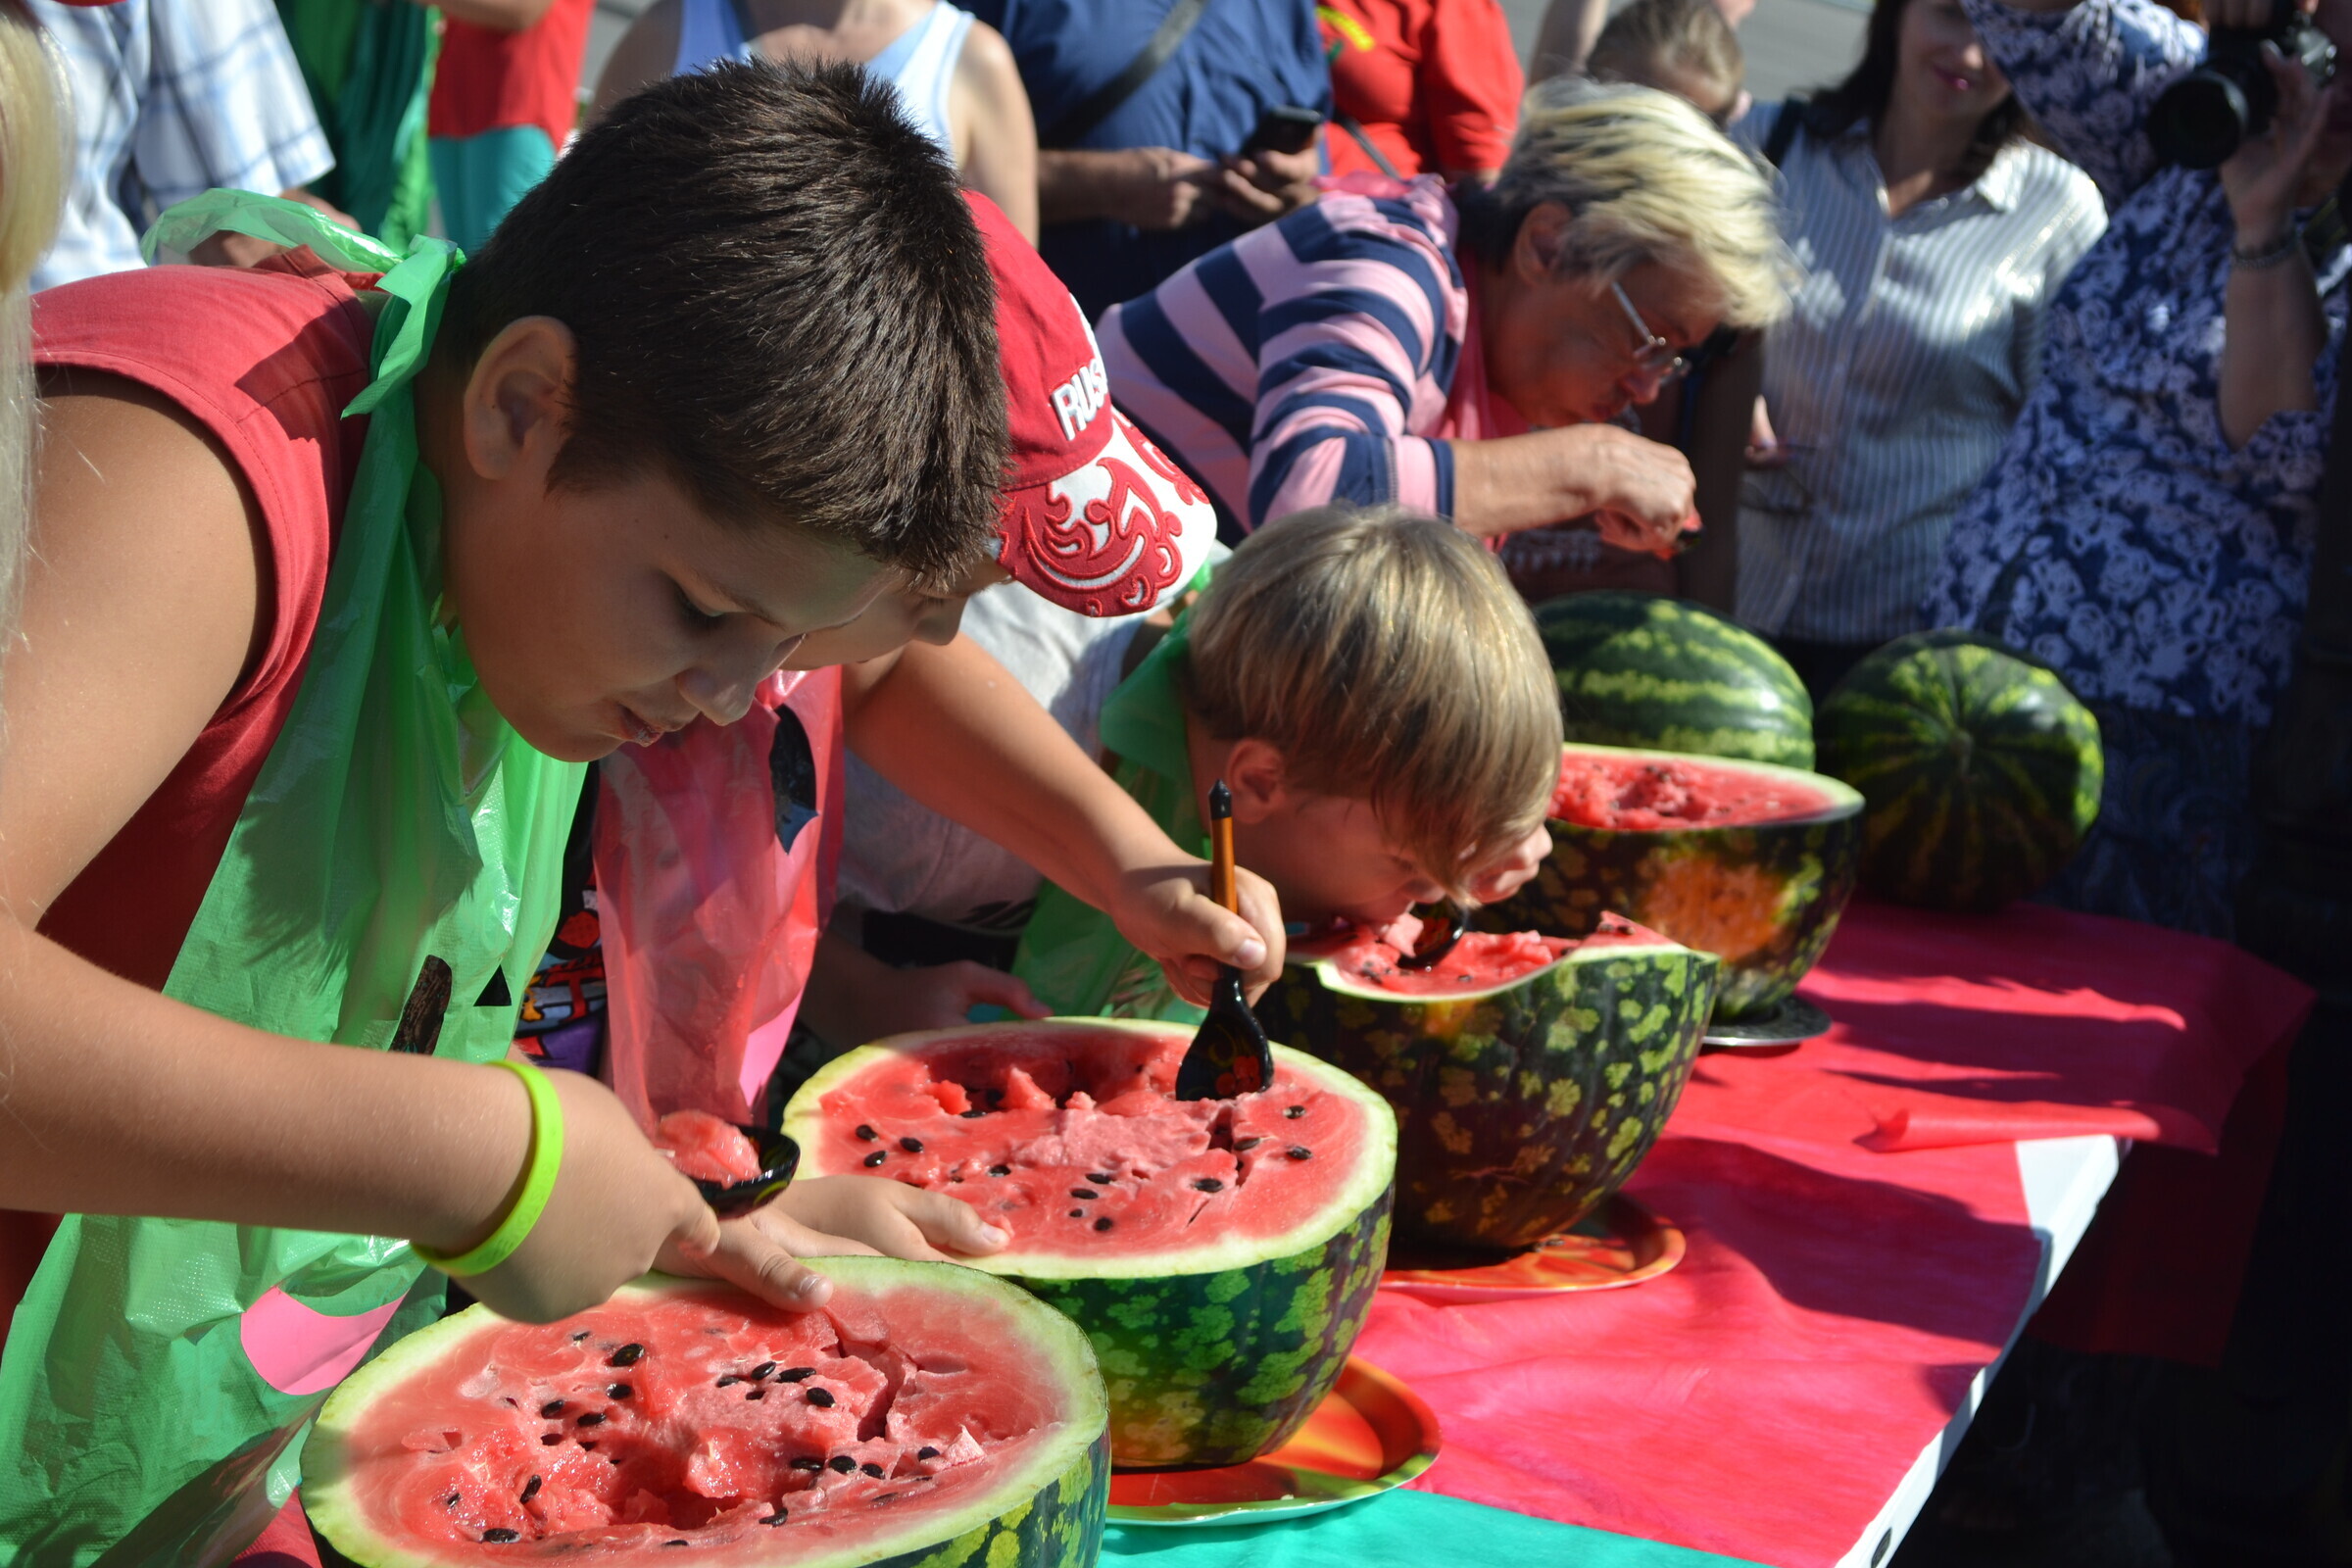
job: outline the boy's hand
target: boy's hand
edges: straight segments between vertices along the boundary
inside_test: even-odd
[[[1270,885],[1245,868],[1236,873],[1242,914],[1228,912],[1207,896],[1209,868],[1203,861],[1146,868],[1132,872],[1104,906],[1123,936],[1161,966],[1175,992],[1197,1005],[1207,1005],[1221,964],[1242,969],[1246,995],[1253,1000],[1280,974],[1286,946],[1278,899]]]
[[[1009,973],[967,960],[898,970],[866,953],[845,935],[829,930],[820,941],[801,1014],[822,1038],[846,1047],[902,1033],[963,1026],[973,1005],[994,1004],[1023,1018],[1042,1018],[1050,1013],[1023,982]]]
[[[1480,904],[1491,904],[1506,898],[1535,877],[1551,851],[1552,845],[1548,827],[1540,823],[1504,855],[1481,869],[1471,882],[1470,894]]]
[[[879,1177],[841,1175],[800,1181],[746,1221],[789,1229],[790,1234],[811,1240],[796,1249],[808,1255],[877,1252],[895,1257],[946,1261],[1002,1250],[1010,1234],[987,1223],[975,1208],[957,1199]]]

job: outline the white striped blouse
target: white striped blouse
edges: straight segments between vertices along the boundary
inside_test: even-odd
[[[1787,467],[1748,474],[1739,523],[1738,617],[1770,636],[1844,645],[1873,644],[1919,628],[1919,602],[1942,555],[1955,511],[1991,465],[2039,373],[2043,311],[2069,270],[2105,228],[2099,191],[2081,170],[2034,144],[2012,142],[1973,185],[1887,218],[1883,179],[1865,122],[1831,139],[1800,132],[1781,161],[1786,235],[1804,271],[1789,317],[1768,332],[1763,390],[1777,438],[1793,450]],[[1757,106],[1734,132],[1760,146],[1785,105]]]

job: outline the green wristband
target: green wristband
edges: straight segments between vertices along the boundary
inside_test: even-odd
[[[486,1239],[464,1253],[446,1257],[421,1246],[413,1246],[417,1255],[446,1275],[461,1278],[481,1274],[506,1261],[527,1238],[541,1216],[558,1178],[564,1151],[564,1120],[560,1101],[545,1075],[534,1066],[502,1057],[490,1064],[512,1071],[524,1085],[531,1106],[532,1126],[527,1164],[520,1193],[509,1211]]]

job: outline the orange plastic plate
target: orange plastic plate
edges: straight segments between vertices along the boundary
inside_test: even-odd
[[[1422,1268],[1392,1269],[1383,1274],[1382,1288],[1403,1291],[1425,1300],[1451,1302],[1486,1300],[1627,1287],[1662,1275],[1679,1264],[1686,1252],[1686,1241],[1679,1229],[1632,1198],[1615,1194],[1581,1224],[1501,1262],[1457,1269]]]

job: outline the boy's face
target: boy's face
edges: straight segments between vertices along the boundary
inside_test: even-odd
[[[942,647],[956,636],[964,609],[974,594],[1010,580],[1009,574],[994,562],[977,563],[950,592],[934,594],[895,584],[876,595],[861,613],[850,623],[810,634],[787,660],[787,668],[808,669],[863,662],[894,652],[915,641]]]
[[[1385,926],[1415,905],[1443,898],[1445,889],[1393,844],[1368,800],[1286,791],[1249,803],[1237,794],[1235,821],[1236,860],[1274,884],[1286,918],[1314,928],[1342,919],[1363,926]]]
[[[887,569],[856,553],[781,525],[728,526],[709,516],[674,480],[651,473],[584,490],[546,483],[564,435],[561,397],[570,378],[569,333],[548,318],[525,318],[495,338],[463,386],[425,383],[418,394],[420,447],[444,491],[445,592],[489,698],[530,745],[561,760],[594,760],[625,742],[645,744],[701,716],[731,723],[748,710],[755,689],[811,634],[855,621],[886,584]]]

